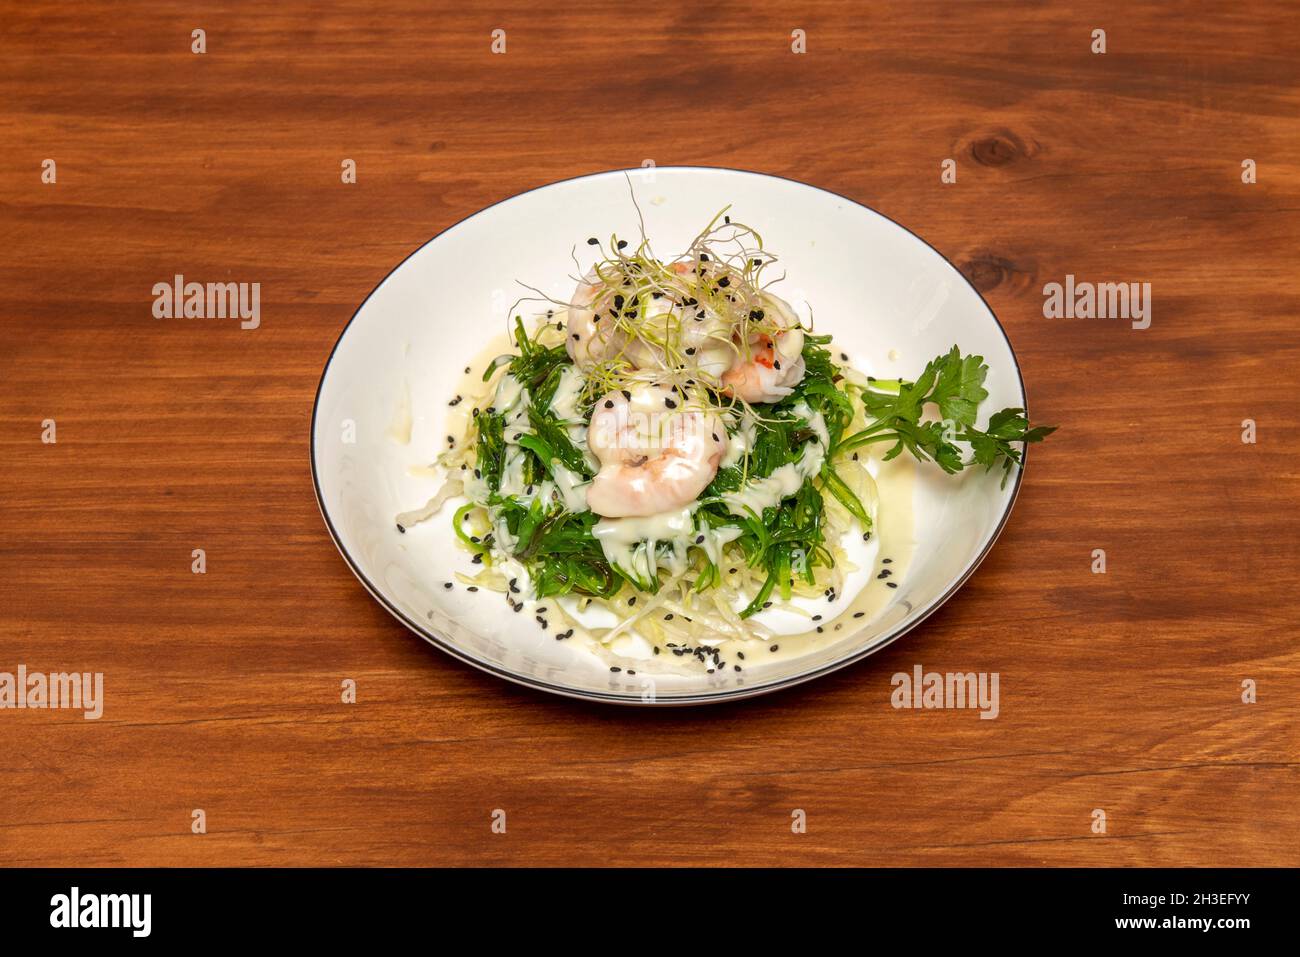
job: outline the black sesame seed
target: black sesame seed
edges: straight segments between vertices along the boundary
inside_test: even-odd
[[[468,592],[474,593],[479,591],[478,586],[469,586],[467,589]]]
[[[671,409],[675,409],[677,407],[677,403],[670,398],[666,397],[664,401],[667,408]]]
[[[453,588],[453,583],[449,581],[444,583],[444,588],[449,590]]]
[[[779,649],[779,644],[775,644],[769,647],[770,652],[776,653]]]
[[[745,656],[743,652],[742,652],[737,651],[737,656],[740,660],[744,660]]]
[[[659,646],[654,646],[653,650],[653,654],[658,655],[662,652]]]
[[[855,613],[854,613],[853,617],[856,618],[860,618],[864,616],[865,612],[860,611]]]
[[[671,621],[674,616],[672,613],[664,614],[664,621]]]
[[[607,400],[604,404],[605,409],[611,409],[615,406],[613,400]]]
[[[705,535],[701,534],[696,537],[695,544],[702,544],[705,539]]]
[[[730,286],[730,279],[724,276],[718,280],[718,285],[725,288]]]
[[[899,586],[894,582],[886,582],[887,587],[895,589]]]
[[[636,595],[630,597],[628,601],[628,605],[631,606],[635,604],[636,600]]]
[[[594,237],[592,237],[587,240],[588,245],[598,245],[599,240]]]
[[[626,390],[622,390],[622,393],[625,399],[626,400],[630,401],[632,397],[630,391]]]
[[[689,347],[684,351],[688,355],[694,355],[697,350],[693,347]]]
[[[823,626],[819,625],[816,628],[816,632],[818,633],[822,633],[825,631],[824,630]]]
[[[822,619],[822,615],[818,614],[819,615],[813,615],[812,618],[813,621],[819,621]]]
[[[404,526],[397,522],[396,527],[400,534],[405,534],[406,530]]]
[[[621,668],[617,666],[610,666],[610,672],[615,673],[621,672]]]
[[[883,558],[882,561],[883,564],[891,564],[892,562],[892,558]]]
[[[625,248],[628,244],[627,241],[619,240],[617,243],[617,248],[621,250]]]

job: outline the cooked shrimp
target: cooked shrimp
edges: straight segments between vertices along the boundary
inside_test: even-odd
[[[804,333],[788,303],[768,293],[763,297],[764,305],[775,313],[778,329],[774,334],[755,332],[749,335],[749,356],[739,355],[734,364],[721,378],[726,391],[749,403],[773,403],[791,394],[802,379],[805,371],[803,355]]]
[[[597,402],[588,431],[588,446],[602,465],[587,490],[588,505],[595,514],[610,518],[654,515],[692,503],[714,478],[727,444],[723,422],[714,412],[683,408],[687,400],[666,385],[642,385],[634,391],[611,392]]]
[[[651,298],[648,309],[649,329],[656,331],[663,328],[663,341],[675,343],[679,354],[670,357],[674,365],[713,386],[719,383],[722,375],[734,362],[737,353],[730,336],[732,321],[710,304],[689,296],[679,301]],[[684,275],[701,266],[685,261],[670,263],[669,268],[679,275]],[[658,349],[656,357],[663,368],[670,367],[662,349]],[[715,264],[711,264],[715,273],[720,268]],[[659,325],[659,316],[663,317],[663,326]]]
[[[568,309],[566,349],[569,355],[580,368],[586,368],[619,351],[625,343],[624,337],[615,327],[611,311],[615,297],[612,292],[601,293],[605,287],[601,284],[595,266],[579,283]]]
[[[737,351],[730,338],[731,321],[712,306],[694,298],[670,292],[637,295],[630,290],[603,282],[594,267],[580,282],[568,310],[566,349],[577,365],[584,368],[617,355],[633,369],[680,372],[715,386],[733,362]],[[672,270],[682,276],[691,269],[690,263],[672,263]],[[619,328],[619,317],[630,323]]]

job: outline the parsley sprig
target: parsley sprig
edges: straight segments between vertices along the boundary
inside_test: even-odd
[[[1057,429],[1055,425],[1031,427],[1023,408],[1007,408],[992,414],[984,431],[975,426],[979,406],[989,395],[983,384],[989,370],[981,355],[963,355],[955,344],[947,354],[934,358],[915,381],[871,379],[862,394],[863,405],[871,422],[865,429],[841,439],[833,450],[837,456],[876,442],[894,442],[883,458],[888,461],[907,451],[923,462],[931,460],[951,474],[979,464],[987,470],[1002,467],[1004,488],[1014,465],[1021,463],[1024,444],[1038,442]],[[926,405],[937,405],[941,420],[922,420]],[[970,445],[969,458],[957,442]]]

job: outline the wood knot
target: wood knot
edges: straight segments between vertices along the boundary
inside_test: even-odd
[[[957,263],[957,268],[982,295],[1005,285],[1010,292],[1020,292],[1034,285],[1036,270],[1031,261],[1017,261],[995,253],[981,251],[962,258]]]
[[[1020,136],[1009,130],[1004,128],[973,138],[967,149],[974,162],[987,167],[1002,167],[1033,156],[1037,151],[1037,144],[1027,144]]]

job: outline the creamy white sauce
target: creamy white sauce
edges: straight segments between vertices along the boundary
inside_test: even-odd
[[[522,497],[531,494],[524,479],[523,468],[526,456],[525,450],[517,445],[508,443],[504,458],[499,488],[502,495]]]
[[[707,527],[699,531],[693,544],[704,551],[711,562],[716,566],[722,566],[722,551],[725,545],[740,537],[743,533],[743,529],[738,526],[732,526],[728,525],[715,528]],[[703,541],[697,541],[702,537]]]
[[[694,505],[650,516],[619,518],[603,518],[594,525],[593,532],[609,562],[625,569],[635,577],[643,581],[653,578],[661,566],[676,574],[686,569],[686,548],[696,535],[694,524]],[[659,543],[667,545],[670,549],[666,555],[659,554]]]
[[[583,512],[588,510],[586,491],[591,481],[584,479],[581,475],[570,470],[560,462],[553,463],[554,485],[565,508],[570,512],[576,513]]]
[[[518,541],[509,531],[507,523],[503,515],[492,521],[493,533],[497,547],[507,555],[511,555],[517,547]]]
[[[747,409],[742,415],[734,431],[729,434],[727,448],[720,462],[720,468],[728,468],[736,465],[752,450],[756,435],[756,421],[754,415]]]
[[[807,479],[820,473],[829,437],[821,412],[813,414],[806,404],[801,403],[795,407],[796,414],[807,421],[809,427],[817,434],[817,441],[806,443],[802,457],[798,461],[780,466],[768,476],[748,481],[738,490],[723,494],[722,499],[732,514],[746,517],[752,512],[760,517],[764,509],[776,506],[785,498],[795,494]]]
[[[549,409],[559,420],[565,423],[568,438],[582,453],[588,468],[594,472],[599,467],[599,463],[590,451],[588,443],[588,421],[579,415],[578,410],[586,380],[575,366],[565,366],[563,370]],[[584,487],[580,508],[569,504],[570,500],[576,503],[578,499],[570,499],[557,471],[556,479],[569,511],[583,511],[587,508]]]
[[[622,518],[603,518],[594,525],[593,533],[600,543],[607,561],[626,569],[642,581],[652,578],[660,568],[678,575],[687,569],[689,548],[700,548],[715,566],[721,565],[723,547],[741,536],[743,530],[738,526],[696,527],[694,515],[697,506],[693,503],[685,507],[650,516]]]
[[[507,372],[499,381],[491,408],[496,412],[504,414],[509,418],[510,414],[527,405],[527,393],[522,384]]]
[[[575,366],[567,365],[563,369],[556,390],[549,407],[558,419],[569,424],[581,424],[585,427],[586,423],[578,413],[578,406],[584,386],[584,379]]]

